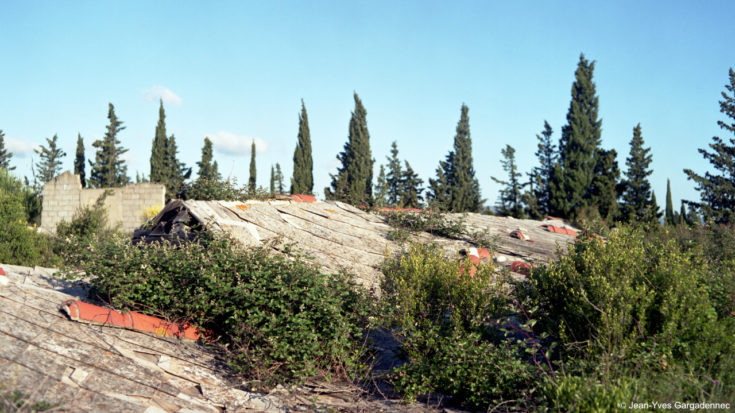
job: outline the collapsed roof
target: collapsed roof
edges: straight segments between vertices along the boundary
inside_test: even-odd
[[[151,241],[166,239],[175,241],[192,239],[196,232],[203,229],[228,234],[246,246],[268,245],[279,251],[285,251],[287,247],[293,247],[325,271],[334,272],[345,269],[355,276],[357,282],[374,291],[379,289],[381,266],[385,259],[403,250],[404,243],[391,239],[392,228],[383,216],[361,210],[348,204],[336,201],[316,202],[310,197],[296,195],[289,199],[262,201],[218,201],[176,200],[171,202],[147,225],[149,229],[136,231],[133,239]],[[525,220],[477,214],[446,214],[446,219],[464,222],[464,233],[453,240],[424,233],[413,234],[413,238],[421,242],[435,242],[443,246],[449,255],[457,255],[458,250],[472,247],[475,234],[480,234],[494,244],[495,254],[503,254],[532,263],[544,263],[553,258],[559,247],[564,249],[577,233],[560,220],[552,218],[543,221]],[[402,213],[422,214],[422,212],[403,211]],[[553,231],[558,227],[566,230]]]

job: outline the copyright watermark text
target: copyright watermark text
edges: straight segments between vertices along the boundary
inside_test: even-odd
[[[732,403],[691,402],[633,402],[629,403],[618,403],[618,408],[624,409],[635,410],[643,409],[650,410],[687,410],[691,411],[704,410],[730,410]]]

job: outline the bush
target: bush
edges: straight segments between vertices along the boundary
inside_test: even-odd
[[[53,251],[53,240],[46,236],[37,232],[35,226],[29,228],[29,220],[31,216],[27,207],[34,196],[34,192],[6,170],[0,167],[0,228],[0,263],[29,266],[39,265],[46,266],[52,266],[59,261]]]
[[[718,315],[717,303],[710,287],[713,269],[701,251],[693,248],[684,249],[673,239],[637,229],[619,228],[605,243],[593,239],[578,243],[572,251],[557,263],[534,271],[527,284],[520,286],[521,297],[528,305],[539,309],[534,316],[538,319],[537,330],[550,334],[561,344],[558,362],[565,368],[570,377],[559,379],[553,386],[558,394],[573,394],[567,389],[579,380],[592,380],[612,390],[619,386],[635,385],[635,392],[613,393],[590,387],[578,400],[560,396],[552,399],[555,408],[566,411],[583,402],[583,406],[604,406],[626,393],[632,398],[625,401],[728,400],[735,391],[735,343],[732,332],[735,328],[733,315]]]
[[[90,206],[85,206],[78,209],[70,222],[62,221],[57,224],[56,232],[59,237],[66,238],[75,238],[79,241],[84,242],[89,242],[91,238],[97,235],[101,235],[107,231],[108,222],[107,217],[107,212],[104,206],[104,201],[110,193],[106,192]]]
[[[492,265],[481,266],[473,278],[466,270],[460,275],[460,267],[469,268],[469,260],[462,262],[447,260],[439,247],[428,245],[411,245],[406,254],[386,262],[383,271],[385,275],[383,283],[383,316],[386,327],[392,328],[408,359],[408,363],[392,371],[389,379],[409,400],[428,393],[439,393],[452,396],[454,400],[466,407],[486,409],[490,405],[505,403],[512,399],[517,404],[522,404],[524,397],[529,396],[536,370],[526,359],[524,344],[513,341],[504,341],[502,332],[498,327],[505,323],[511,307],[505,279],[494,279]]]
[[[268,387],[282,380],[299,379],[319,374],[347,376],[354,375],[361,367],[361,354],[359,342],[369,306],[362,294],[345,274],[322,275],[314,266],[279,255],[273,255],[265,248],[243,249],[235,240],[203,234],[199,242],[176,246],[165,243],[132,245],[121,238],[113,238],[101,243],[92,243],[78,258],[82,270],[95,276],[92,283],[97,295],[118,308],[130,309],[192,323],[205,331],[228,351],[230,366],[249,380],[252,386]],[[93,261],[84,256],[97,257]]]

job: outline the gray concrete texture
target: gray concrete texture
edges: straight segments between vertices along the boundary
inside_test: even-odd
[[[165,203],[165,185],[150,183],[132,184],[118,188],[106,188],[88,189],[82,188],[79,176],[66,171],[46,184],[42,191],[43,198],[41,220],[41,229],[45,231],[54,232],[61,221],[70,221],[80,208],[93,205],[104,192],[109,189],[110,193],[105,200],[105,206],[110,227],[116,227],[125,232],[131,232],[145,222],[144,209],[156,206],[162,208]]]

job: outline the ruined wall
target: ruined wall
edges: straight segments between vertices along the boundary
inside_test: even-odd
[[[92,205],[104,193],[105,189],[82,189],[79,176],[66,171],[45,185],[42,191],[43,199],[41,219],[41,229],[52,232],[56,229],[57,224],[63,220],[70,221],[80,207]],[[143,209],[156,205],[163,206],[165,202],[165,187],[161,184],[145,183],[141,184],[132,184],[119,188],[109,188],[112,192],[105,200],[105,204],[108,214],[108,221],[112,227],[119,225],[120,230],[131,232],[144,222]]]

